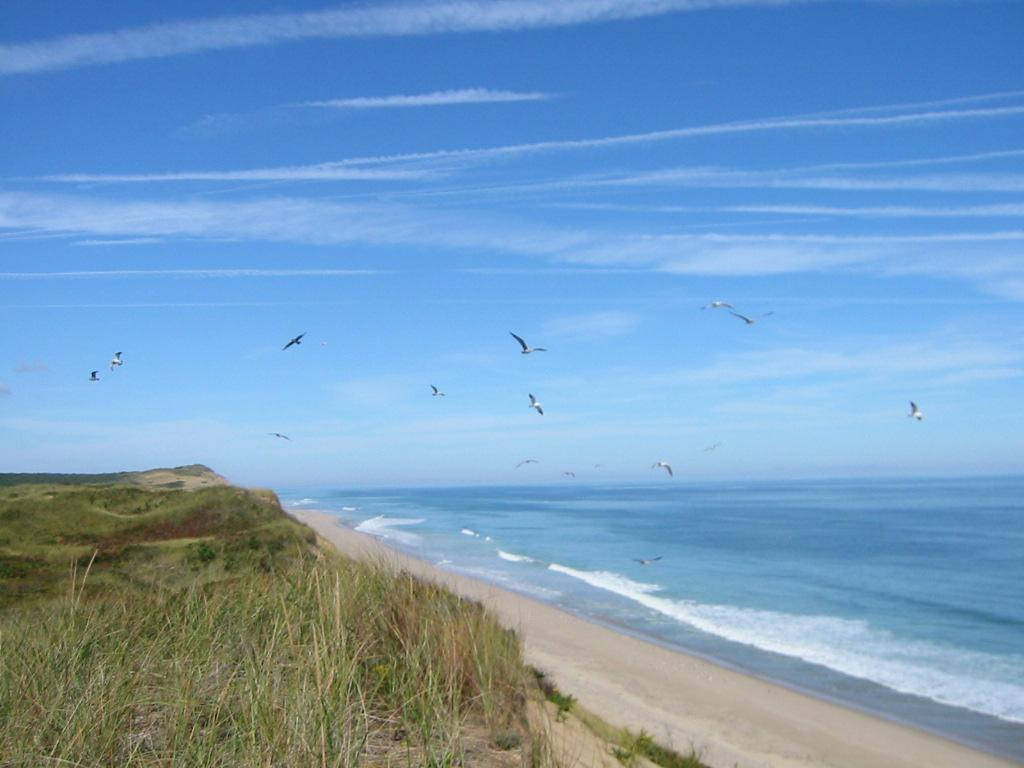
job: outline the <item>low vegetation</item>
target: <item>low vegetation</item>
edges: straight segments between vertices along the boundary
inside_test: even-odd
[[[531,734],[524,714],[533,681],[523,665],[518,640],[473,603],[402,573],[342,559],[319,547],[313,532],[284,515],[272,494],[217,486],[190,492],[145,489],[126,485],[12,485],[0,490],[0,766],[336,766],[367,765],[424,766],[545,764],[543,746]]]

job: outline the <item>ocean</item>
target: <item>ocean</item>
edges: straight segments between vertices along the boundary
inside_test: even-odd
[[[1024,761],[1024,478],[904,479],[695,483],[669,479],[646,485],[590,485],[570,481],[553,486],[372,489],[292,488],[278,491],[285,507],[331,511],[345,524],[435,564],[537,598],[604,625],[826,699],[928,730],[985,750]]]

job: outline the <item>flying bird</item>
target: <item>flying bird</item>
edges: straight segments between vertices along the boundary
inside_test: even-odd
[[[97,370],[93,370],[90,375],[89,381],[99,381],[98,372]]]
[[[701,310],[710,308],[712,309],[725,308],[730,309],[735,308],[730,303],[723,301],[719,300],[715,300],[706,305],[702,306]]]
[[[539,461],[534,459],[526,459],[524,460],[519,462],[514,468],[518,468],[523,465],[533,463],[539,463]]]
[[[754,324],[757,320],[741,314],[734,311],[731,308],[728,313],[744,321],[748,325]],[[772,311],[761,315],[761,317],[766,317],[775,313]]]
[[[543,416],[542,404],[531,394],[529,394],[530,403],[530,407],[536,409],[539,414]]]
[[[924,416],[923,412],[920,409],[913,401],[910,401],[911,411],[907,416],[913,418],[919,421],[923,420]]]
[[[436,397],[440,396],[441,397],[445,397],[445,393],[441,391],[434,385],[430,385],[433,391],[432,396]]]
[[[293,345],[301,345],[302,341],[300,340],[307,334],[301,333],[295,337],[290,340],[282,349],[282,351],[287,349]]]
[[[564,471],[566,472],[562,472],[563,476],[566,476],[575,478],[576,476],[574,472],[570,471]]]
[[[658,556],[651,558],[632,558],[634,562],[636,562],[643,566],[647,566],[656,561],[661,560],[663,556]]]
[[[278,432],[270,432],[272,433],[267,433],[268,435],[287,440],[291,441],[290,440],[288,436]]]
[[[123,365],[123,362],[121,358],[122,352],[118,351],[120,352],[116,352],[110,362],[110,370],[113,371],[115,367]]]
[[[513,336],[522,347],[521,354],[529,354],[538,351],[542,352],[547,351],[545,348],[533,348],[527,345],[524,339],[510,331],[510,335]]]
[[[721,441],[703,448],[704,452],[712,452],[722,445]]]
[[[673,471],[670,465],[666,462],[662,461],[658,461],[650,467],[653,469],[660,468],[664,468],[667,472],[669,476],[674,476]]]

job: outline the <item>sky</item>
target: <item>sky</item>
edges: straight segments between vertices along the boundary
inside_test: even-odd
[[[565,0],[552,4],[520,0],[350,3],[193,1],[172,4],[40,1],[0,4],[0,471],[100,472],[202,462],[241,484],[272,486],[695,481],[834,476],[1003,474],[1024,472],[1024,112],[1024,3],[977,0]],[[548,351],[522,355],[511,331]],[[922,422],[909,418],[911,399],[925,412]],[[675,478],[650,465],[672,463]]]

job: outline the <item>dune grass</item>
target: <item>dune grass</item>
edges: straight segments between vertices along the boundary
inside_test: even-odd
[[[524,710],[533,684],[514,634],[500,627],[479,605],[384,566],[347,561],[318,546],[312,532],[284,515],[273,497],[230,488],[156,492],[123,487],[18,486],[0,492],[0,555],[8,565],[0,580],[5,599],[0,605],[0,766],[356,766],[544,765],[544,747],[530,732]]]

